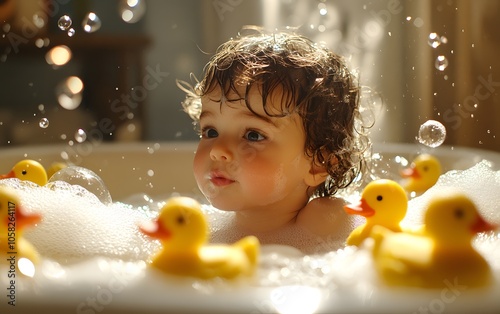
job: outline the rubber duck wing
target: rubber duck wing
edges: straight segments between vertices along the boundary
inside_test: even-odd
[[[201,262],[199,270],[201,278],[207,278],[220,277],[227,278],[233,278],[243,273],[248,273],[249,275],[251,269],[249,261],[243,251],[227,245],[211,245],[209,246],[205,246],[200,249],[200,256]]]
[[[384,227],[378,226],[374,226],[371,235],[375,242],[374,244],[373,251],[374,257],[382,263],[390,261],[396,261],[400,265],[405,265],[409,268],[423,268],[427,267],[432,263],[434,246],[432,240],[427,237],[413,234],[409,234],[402,232],[395,233]]]

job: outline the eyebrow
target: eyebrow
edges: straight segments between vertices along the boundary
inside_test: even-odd
[[[248,116],[247,117],[263,121],[264,122],[273,125],[274,127],[278,127],[278,126],[274,120],[269,117],[265,116],[257,115],[249,111],[245,111],[240,114],[246,116]],[[209,117],[214,116],[214,113],[211,111],[204,110],[206,111],[202,111],[199,118],[200,120],[204,117]]]

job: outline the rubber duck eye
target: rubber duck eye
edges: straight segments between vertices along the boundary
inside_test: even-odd
[[[428,167],[426,165],[423,169],[424,171],[428,171]]]
[[[185,219],[184,216],[180,215],[182,216],[178,216],[177,219],[177,223],[181,225],[183,225],[185,223]]]
[[[376,201],[382,201],[383,197],[380,195],[378,195],[376,199],[378,200]]]
[[[27,174],[27,170],[22,170],[22,175],[26,175]]]
[[[463,218],[464,216],[464,212],[461,208],[457,208],[456,210],[455,208],[454,215],[455,217],[459,219]]]

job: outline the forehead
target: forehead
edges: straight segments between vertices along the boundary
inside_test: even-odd
[[[289,114],[289,106],[290,99],[282,86],[275,86],[263,99],[262,86],[263,85],[256,83],[249,85],[248,91],[246,85],[235,85],[235,88],[229,88],[223,91],[218,84],[207,93],[201,97],[202,105],[202,111],[204,106],[210,103],[218,103],[221,109],[225,106],[236,108],[244,107],[259,116],[276,118],[286,116]]]

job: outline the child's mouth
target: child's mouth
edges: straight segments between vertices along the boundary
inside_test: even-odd
[[[233,180],[228,178],[222,174],[217,172],[212,172],[209,177],[210,182],[216,186],[226,186],[236,181]]]

